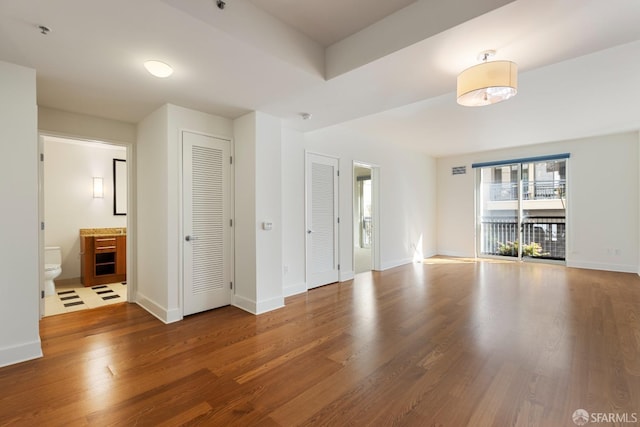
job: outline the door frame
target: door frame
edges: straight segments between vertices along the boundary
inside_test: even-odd
[[[229,216],[232,222],[232,226],[230,227],[229,258],[230,279],[233,284],[232,289],[229,289],[230,295],[230,301],[233,306],[236,288],[235,277],[235,227],[236,223],[235,214],[235,157],[234,142],[233,138],[224,135],[205,132],[188,128],[179,128],[178,155],[178,219],[179,235],[178,254],[179,258],[178,263],[178,300],[180,315],[184,318],[184,231],[184,213],[183,174],[184,148],[183,135],[185,132],[203,136],[215,138],[229,142],[229,153],[232,159],[229,172]]]
[[[334,194],[334,198],[336,205],[335,210],[337,218],[340,219],[340,157],[329,155],[322,153],[305,150],[305,156],[304,160],[305,164],[304,175],[304,196],[305,218],[304,222],[305,256],[305,282],[307,291],[316,287],[324,285],[320,285],[309,287],[309,247],[307,233],[309,229],[308,218],[308,202],[309,195],[307,190],[309,183],[309,172],[308,167],[309,159],[309,155],[318,156],[336,160],[337,165],[336,169],[338,173],[337,177],[336,194]],[[340,221],[336,223],[335,244],[335,255],[338,265],[338,274],[337,281],[341,280],[341,272],[340,267],[341,253],[340,249],[341,243],[341,232]]]
[[[97,140],[92,138],[49,131],[38,131],[38,167],[45,169],[40,157],[44,152],[44,137],[55,137],[82,142],[101,143],[114,146],[126,147],[127,181],[127,240],[126,245],[127,291],[126,302],[134,303],[137,288],[136,277],[135,255],[134,251],[137,232],[134,218],[137,211],[135,192],[135,178],[136,174],[135,163],[135,154],[132,143],[101,138]],[[44,286],[44,251],[45,243],[44,232],[42,228],[39,233],[39,257],[40,273],[39,278],[40,292],[40,318],[44,317],[44,300],[41,296]],[[45,221],[44,214],[44,171],[39,170],[38,177],[39,188],[38,195],[38,223],[42,225]],[[46,222],[44,226],[46,231]]]
[[[351,189],[355,187],[354,177],[356,167],[365,167],[371,169],[371,186],[372,208],[372,234],[371,241],[372,271],[381,271],[380,248],[380,203],[380,186],[379,182],[380,172],[380,168],[378,165],[361,161],[353,160],[352,165],[352,172],[351,176],[352,182]],[[353,214],[355,211],[357,199],[357,195],[353,194],[351,214],[353,220],[352,231],[358,226],[357,222]],[[352,249],[352,261],[353,269],[355,272],[355,252],[353,248],[354,243],[352,239],[351,243]]]

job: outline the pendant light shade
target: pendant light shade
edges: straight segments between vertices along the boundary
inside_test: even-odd
[[[457,103],[464,106],[481,106],[493,104],[506,100],[516,95],[517,91],[517,64],[510,61],[490,61],[473,66],[460,73],[457,80]]]

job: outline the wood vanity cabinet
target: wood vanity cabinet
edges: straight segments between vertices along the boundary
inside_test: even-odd
[[[87,236],[81,236],[81,278],[82,284],[86,287],[102,284],[121,282],[126,281],[126,235],[89,235]]]

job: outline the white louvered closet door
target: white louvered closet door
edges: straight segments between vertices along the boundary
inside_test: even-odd
[[[183,270],[183,314],[187,315],[231,304],[230,281],[231,273],[231,245],[229,197],[230,169],[230,141],[183,131],[183,142]]]
[[[338,159],[315,154],[307,153],[306,164],[306,257],[307,287],[312,288],[339,281],[338,245]]]

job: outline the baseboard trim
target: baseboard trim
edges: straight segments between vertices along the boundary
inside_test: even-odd
[[[297,295],[303,293],[307,291],[307,287],[306,283],[302,282],[293,285],[287,286],[283,288],[283,294],[285,298],[290,296]]]
[[[241,296],[239,295],[234,295],[233,298],[232,305],[250,313],[256,315],[262,314],[271,311],[284,307],[284,297],[277,297],[257,302]]]
[[[343,271],[345,272],[340,271],[339,277],[339,281],[342,282],[343,282],[354,279],[355,276],[355,272],[353,271]]]
[[[166,323],[172,323],[183,320],[183,317],[180,309],[178,308],[174,308],[176,309],[171,309],[166,311],[167,319]]]
[[[136,302],[137,304],[144,309],[164,323],[167,324],[182,320],[182,317],[178,309],[168,310],[158,304],[154,301],[139,293],[137,293]]]
[[[448,251],[444,250],[444,251],[439,250],[435,255],[446,256],[450,257],[471,258],[475,258],[475,254],[470,254],[462,252],[454,251]]]
[[[412,263],[414,259],[410,258],[406,258],[404,259],[396,260],[384,263],[382,263],[381,267],[381,271],[387,270],[393,268]]]
[[[438,253],[437,251],[429,251],[431,252],[424,253],[424,258],[430,258],[439,254]]]
[[[7,366],[43,357],[42,347],[40,339],[38,339],[33,341],[24,343],[18,345],[7,347],[0,349],[0,367]]]
[[[617,272],[632,273],[638,273],[637,266],[632,265],[616,264],[611,264],[590,262],[578,261],[573,261],[567,260],[566,265],[568,267],[578,268],[585,269],[600,270]]]
[[[257,314],[256,309],[256,302],[247,298],[243,297],[239,295],[234,295],[232,299],[232,305],[239,308],[252,314]]]
[[[260,301],[256,304],[257,312],[256,314],[260,314],[275,310],[284,307],[284,297],[280,296],[266,300]]]

